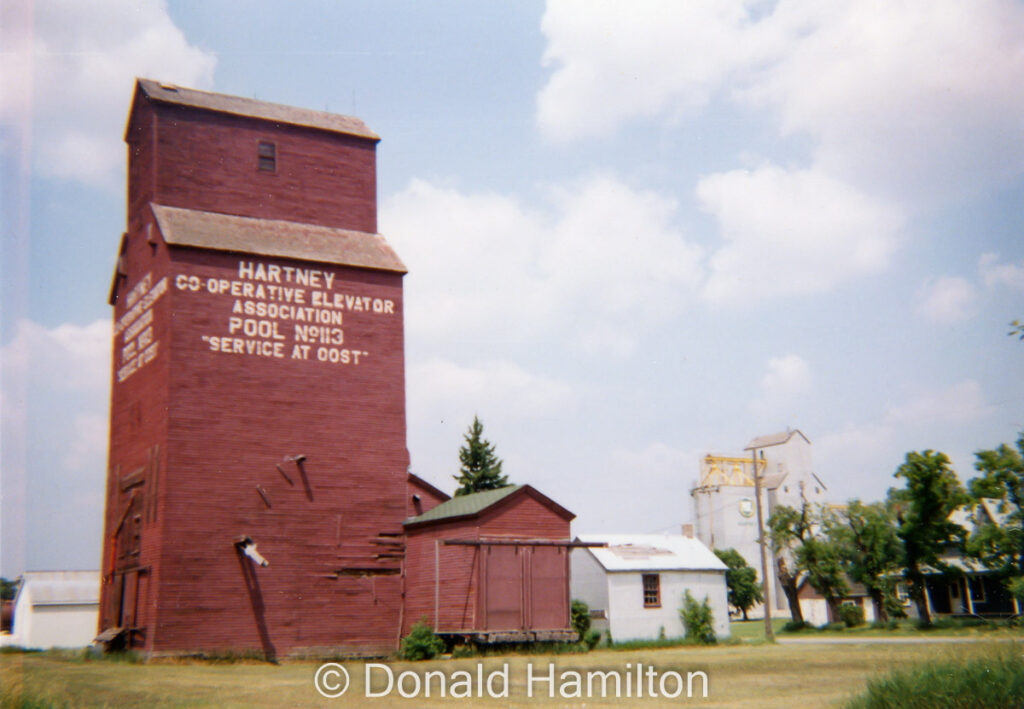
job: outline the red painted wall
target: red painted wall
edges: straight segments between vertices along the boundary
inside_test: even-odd
[[[407,506],[402,274],[165,245],[153,220],[148,203],[373,231],[376,227],[374,141],[188,109],[153,105],[137,97],[129,131],[128,236],[116,293],[110,453],[100,628],[133,626],[133,645],[153,652],[256,649],[276,655],[306,651],[388,652],[397,645],[401,612],[402,523]],[[318,284],[272,284],[303,291],[302,308],[312,307],[314,290],[346,304],[327,313],[330,323],[314,334],[292,309],[278,317],[246,315],[247,303],[282,304],[274,294],[240,296],[244,286],[269,286],[255,276],[259,264],[317,271]],[[256,141],[269,136],[278,145],[278,173],[262,175],[256,168]],[[270,566],[260,567],[238,553],[235,541],[248,535]],[[284,457],[305,455],[302,466]],[[130,506],[116,540],[113,532]]]
[[[482,557],[485,552],[481,546],[445,545],[438,542],[447,539],[520,539],[566,541],[570,540],[570,521],[530,495],[521,495],[505,504],[497,504],[477,517],[406,528],[406,569],[407,579],[405,633],[417,621],[426,618],[441,631],[482,630],[484,621],[481,605],[480,586]],[[559,589],[561,593],[568,595],[568,568],[566,564]],[[437,565],[440,570],[441,584],[435,584]],[[551,629],[548,624],[542,629]]]
[[[148,202],[213,212],[308,223],[376,233],[376,141],[364,138],[150,101],[139,93],[126,137],[129,144],[129,222],[140,215]],[[257,145],[262,139],[275,143],[277,170],[272,172],[258,170]]]

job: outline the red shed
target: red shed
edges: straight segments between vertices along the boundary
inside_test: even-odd
[[[576,639],[571,628],[569,606],[569,573],[570,523],[574,515],[530,486],[521,485],[455,497],[405,521],[406,543],[406,592],[405,631],[425,617],[438,633],[484,642]]]
[[[110,296],[114,322],[111,427],[99,629],[151,653],[255,649],[273,655],[303,652],[389,653],[396,645],[402,624],[402,520],[408,516],[402,281],[406,268],[376,229],[375,135],[358,119],[138,80],[125,137],[129,149],[127,221]]]

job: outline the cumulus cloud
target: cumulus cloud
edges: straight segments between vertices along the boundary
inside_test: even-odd
[[[816,170],[787,170],[770,164],[755,170],[739,170],[707,176],[700,180],[696,192],[704,209],[716,218],[724,244],[710,256],[710,275],[701,292],[708,300],[729,302],[782,295],[799,295],[823,291],[861,275],[876,272],[885,267],[899,244],[899,231],[904,221],[900,211]]]
[[[488,362],[479,366],[464,366],[440,358],[410,365],[408,373],[408,397],[411,405],[419,411],[435,416],[452,418],[456,420],[471,419],[474,411],[493,411],[496,418],[506,422],[548,416],[572,406],[574,398],[571,388],[563,382],[528,372],[516,363],[505,361]]]
[[[74,557],[84,545],[52,546],[46,541],[64,535],[77,539],[93,539],[98,555],[106,462],[110,369],[111,322],[102,320],[86,325],[64,324],[50,329],[27,320],[17,323],[11,340],[0,349],[0,437],[4,441],[0,453],[3,493],[3,574],[16,574],[27,568],[75,568],[99,562]]]
[[[918,312],[931,321],[939,323],[952,323],[965,320],[973,314],[978,297],[976,289],[967,279],[956,276],[944,276],[931,279],[918,292]]]
[[[889,408],[885,416],[885,422],[894,425],[908,425],[919,426],[939,424],[961,424],[979,420],[990,412],[979,383],[971,378],[938,390],[921,392],[913,396],[906,402]]]
[[[84,3],[73,0],[44,0],[40,2],[16,2],[0,25],[0,45],[4,46],[4,60],[0,65],[0,85],[5,93],[0,103],[0,124],[21,131],[20,141],[33,141],[34,167],[41,175],[79,180],[93,184],[115,184],[126,160],[123,140],[124,121],[136,75],[203,88],[211,87],[216,57],[190,44],[171,19],[163,0],[100,0]],[[36,128],[33,136],[24,127],[30,118]],[[5,153],[15,146],[6,144]]]
[[[535,334],[558,332],[561,339],[584,350],[628,354],[638,333],[679,311],[683,294],[695,291],[700,278],[700,252],[673,223],[677,203],[655,192],[636,190],[613,177],[601,175],[551,189],[552,199],[543,212],[528,209],[512,196],[466,193],[452,186],[417,180],[383,204],[381,224],[409,266],[409,327],[416,336],[438,341],[463,333],[466,322],[493,323],[521,340]]]
[[[861,0],[841,3],[783,0],[770,5],[740,0],[713,4],[660,2],[613,3],[550,0],[542,27],[547,40],[545,63],[554,70],[538,97],[538,122],[545,134],[561,138],[604,136],[630,119],[652,116],[673,119],[683,111],[701,107],[715,91],[727,92],[741,106],[768,111],[782,135],[800,134],[812,138],[812,163],[831,174],[865,188],[883,189],[915,201],[933,201],[991,187],[1024,171],[1024,139],[1019,128],[1024,112],[1024,51],[1024,7],[1010,0],[984,0],[967,4],[951,0],[918,0],[896,3]]]
[[[813,377],[811,367],[805,359],[795,354],[789,354],[784,356],[771,358],[768,362],[766,373],[761,378],[759,395],[751,401],[750,410],[756,415],[777,421],[781,419],[790,420],[797,418],[795,409],[803,398],[812,391]]]
[[[568,0],[548,3],[541,27],[548,41],[542,62],[554,71],[538,97],[538,123],[543,132],[554,139],[586,138],[603,135],[631,117],[682,113],[702,107],[728,70],[741,62],[740,27],[747,16],[741,3],[693,3],[664,0],[625,3],[605,0]]]
[[[999,254],[991,253],[984,253],[979,260],[979,271],[984,285],[991,290],[1001,286],[1016,291],[1024,291],[1024,261],[1016,264],[1000,262]]]

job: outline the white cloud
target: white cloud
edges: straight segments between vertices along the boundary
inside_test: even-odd
[[[694,3],[665,0],[629,2],[582,0],[549,1],[541,27],[548,41],[543,60],[545,65],[554,68],[549,81],[538,96],[538,122],[543,133],[560,140],[603,135],[633,116],[653,116],[683,112],[702,107],[727,71],[741,60],[736,49],[742,49],[739,28],[746,16],[741,2]]]
[[[46,547],[46,540],[65,535],[78,539],[95,538],[92,547],[99,550],[106,459],[109,406],[111,321],[101,319],[88,325],[64,324],[50,329],[29,321],[18,321],[11,340],[0,349],[0,469],[3,492],[3,574],[19,573],[26,568],[59,568],[84,562],[67,557],[83,546]]]
[[[471,420],[473,413],[487,414],[503,422],[547,417],[564,411],[574,405],[574,396],[570,387],[563,382],[527,372],[517,364],[507,361],[489,362],[479,366],[463,366],[443,359],[434,359],[423,362],[411,364],[408,373],[408,398],[410,405],[423,414],[453,420]]]
[[[759,2],[703,3],[645,2],[628,3],[550,0],[542,27],[547,40],[545,63],[555,68],[538,97],[538,121],[545,134],[561,138],[603,136],[630,119],[653,116],[673,119],[679,112],[701,107],[715,91],[727,91],[741,106],[769,110],[783,134],[802,134],[813,138],[813,165],[863,188],[891,192],[915,200],[932,201],[988,188],[1024,172],[1024,136],[1019,129],[1024,112],[1024,50],[1024,7],[1009,0],[981,0],[967,4],[953,0],[915,0],[897,3],[863,0],[840,3],[782,0],[768,7]]]
[[[725,243],[710,258],[710,276],[703,288],[703,295],[710,300],[729,302],[820,292],[864,274],[874,273],[885,267],[898,246],[903,217],[897,209],[873,199],[845,184],[815,170],[786,170],[770,164],[752,171],[740,170],[707,176],[700,181],[696,191],[704,209],[716,218]]]
[[[135,76],[149,77],[202,88],[211,87],[216,57],[191,45],[172,21],[162,0],[100,0],[85,3],[74,0],[46,0],[34,3],[18,2],[0,26],[0,44],[6,48],[0,68],[0,87],[5,87],[0,107],[0,125],[21,127],[20,140],[34,142],[34,167],[40,174],[84,181],[93,184],[116,184],[126,159],[122,136]],[[30,116],[35,129],[34,136],[23,129]],[[13,146],[3,145],[5,152]]]
[[[40,386],[55,391],[83,391],[99,393],[109,391],[109,363],[112,326],[110,320],[98,320],[86,326],[66,323],[50,329],[28,320],[18,321],[13,339],[0,349],[0,360],[3,366],[4,394],[11,384]]]
[[[998,254],[993,253],[984,253],[979,260],[979,269],[983,282],[987,288],[992,289],[1000,286],[1019,291],[1024,291],[1024,261],[1018,264],[1010,263],[1000,263]]]
[[[978,297],[976,290],[972,284],[964,278],[956,276],[944,276],[931,279],[918,292],[918,312],[933,322],[944,323],[952,323],[965,320],[973,314]]]
[[[797,354],[789,354],[784,356],[771,358],[768,362],[767,371],[761,379],[759,395],[750,402],[750,411],[763,418],[769,418],[774,421],[799,419],[795,409],[806,395],[812,391],[813,375],[809,363]]]
[[[598,176],[553,189],[548,211],[528,211],[515,198],[493,194],[467,194],[453,187],[417,180],[383,204],[381,228],[392,239],[409,268],[409,328],[415,335],[439,341],[466,334],[467,325],[513,334],[520,343],[540,334],[557,332],[560,340],[586,350],[628,355],[638,332],[676,313],[700,279],[699,252],[673,224],[676,202],[656,193],[636,190],[610,176]]]
[[[990,408],[985,401],[984,395],[978,382],[972,379],[967,379],[939,390],[920,392],[904,403],[889,408],[885,417],[885,422],[890,425],[921,426],[940,424],[962,424],[977,421],[989,413]]]

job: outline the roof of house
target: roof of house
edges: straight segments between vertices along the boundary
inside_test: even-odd
[[[198,90],[148,79],[140,78],[137,82],[137,91],[152,101],[201,109],[241,116],[347,134],[376,141],[380,140],[379,136],[367,127],[359,118],[216,93]]]
[[[98,604],[100,593],[100,571],[35,571],[22,574],[22,582],[19,587],[18,594],[19,599],[26,593],[30,599],[33,606],[44,605],[79,605]]]
[[[794,435],[798,435],[808,443],[810,443],[809,439],[797,429],[757,437],[752,440],[745,446],[744,450],[759,449],[783,444],[789,441]]]
[[[513,485],[501,488],[463,495],[457,495],[420,515],[408,519],[403,523],[408,526],[475,516],[501,503],[510,501],[514,498],[524,495],[532,496],[561,516],[571,520],[574,515],[529,485]]]
[[[408,482],[419,487],[423,490],[428,492],[443,500],[451,500],[451,495],[441,490],[416,474],[408,472],[407,477]]]
[[[266,256],[272,256],[405,273],[406,268],[392,248],[380,234],[369,233],[289,221],[245,217],[153,204],[152,209],[163,237],[167,244]]]
[[[592,534],[578,536],[579,541],[589,543],[606,543],[607,547],[588,547],[587,552],[593,555],[600,565],[607,571],[727,571],[727,566],[710,549],[696,538],[676,535],[626,534]]]

